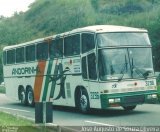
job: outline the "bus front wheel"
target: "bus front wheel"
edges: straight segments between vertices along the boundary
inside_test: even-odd
[[[90,108],[90,106],[88,94],[86,90],[87,89],[80,89],[78,95],[79,93],[78,98],[78,106],[79,110],[83,113],[88,113]]]
[[[131,111],[135,109],[136,107],[136,105],[132,105],[134,106],[123,106],[124,110],[129,111]]]

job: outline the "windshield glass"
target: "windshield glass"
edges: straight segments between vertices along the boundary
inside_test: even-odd
[[[97,36],[98,46],[100,47],[107,46],[111,46],[126,45],[150,45],[150,41],[149,40],[148,35],[149,34],[140,32],[136,33],[130,33],[132,32],[128,33],[130,32],[126,33],[125,32],[121,33],[118,33],[114,32],[116,33],[108,33],[98,34]]]
[[[132,72],[134,78],[135,77],[143,77],[143,73],[144,74],[147,72],[151,73],[148,75],[153,76],[154,72],[153,69],[152,61],[152,57],[151,48],[128,48],[129,55],[131,62],[131,69],[133,73]]]
[[[104,80],[103,81],[107,80],[111,80],[111,79],[115,80],[119,80],[129,78],[144,78],[144,74],[147,72],[148,72],[147,77],[152,76],[153,76],[153,71],[151,55],[151,48],[124,48],[122,49],[100,49],[99,52],[99,62],[98,60],[99,74],[100,80]]]

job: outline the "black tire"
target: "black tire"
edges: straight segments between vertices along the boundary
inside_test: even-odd
[[[28,88],[30,89],[27,89],[26,93],[26,97],[27,105],[30,106],[34,106],[34,96],[32,88]]]
[[[129,111],[131,111],[135,109],[136,107],[136,105],[132,105],[134,106],[123,106],[124,110]]]
[[[86,90],[81,88],[78,93],[77,100],[78,105],[77,103],[77,105],[80,112],[84,113],[88,113],[90,109],[89,97],[87,91]]]
[[[27,104],[26,99],[26,95],[25,97],[26,94],[24,88],[21,88],[19,94],[19,99],[22,105],[26,105]]]

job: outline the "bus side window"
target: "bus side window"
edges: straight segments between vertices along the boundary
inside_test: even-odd
[[[22,48],[17,48],[16,51],[16,63],[24,62],[24,47],[20,47]]]
[[[85,79],[89,78],[87,76],[87,69],[86,56],[82,58],[82,77]]]
[[[63,56],[63,39],[61,38],[59,39],[53,40],[51,44],[50,45],[50,49],[49,47],[50,53],[50,57],[51,59],[58,58]]]
[[[11,49],[13,50],[8,50],[7,53],[7,64],[15,64],[15,49]]]
[[[6,65],[6,51],[4,51],[3,54],[3,64]]]
[[[88,61],[88,69],[89,79],[96,80],[97,78],[96,65],[96,58],[95,53],[90,53],[92,54],[89,54],[87,59]]]
[[[95,48],[94,38],[94,34],[84,33],[82,35],[82,53],[84,53]]]
[[[37,60],[44,60],[48,59],[48,43],[47,42],[43,42],[38,44],[37,45]]]
[[[27,62],[31,61],[35,61],[35,57],[36,59],[35,54],[35,45],[30,45],[26,47],[26,60]]]
[[[64,38],[64,55],[66,56],[79,55],[80,53],[80,34],[76,34],[76,35],[69,36]]]

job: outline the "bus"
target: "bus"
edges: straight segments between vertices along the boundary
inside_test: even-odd
[[[124,108],[124,110],[131,110],[135,109],[137,105],[145,103],[149,101],[155,101],[157,98],[157,93],[156,78],[154,75],[152,56],[152,47],[149,39],[147,30],[137,28],[112,25],[94,25],[92,26],[75,29],[71,31],[23,43],[16,45],[4,47],[3,52],[3,63],[4,79],[6,90],[6,95],[11,98],[18,100],[23,104],[31,106],[36,102],[42,102],[46,101],[53,102],[53,105],[76,107],[83,113],[87,113],[91,108],[102,109],[106,109],[109,107],[115,107],[120,106]]]

